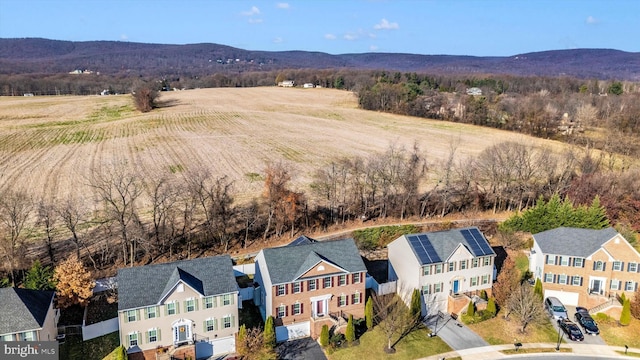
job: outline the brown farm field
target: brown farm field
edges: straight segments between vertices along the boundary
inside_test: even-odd
[[[73,97],[0,97],[0,191],[15,188],[27,191],[34,198],[64,198],[71,192],[84,197],[90,196],[87,179],[91,173],[113,165],[124,164],[145,179],[203,166],[216,175],[226,175],[234,180],[239,199],[259,195],[262,185],[257,174],[261,174],[269,161],[284,161],[292,170],[294,184],[302,190],[307,190],[314,171],[336,158],[358,155],[364,156],[385,151],[391,144],[411,148],[416,142],[432,164],[446,157],[453,143],[457,143],[457,155],[461,157],[477,154],[490,145],[509,140],[559,148],[562,144],[489,128],[360,110],[354,94],[344,91],[325,89],[294,89],[270,87],[202,89],[161,93],[162,107],[145,114],[134,111],[130,95]]]

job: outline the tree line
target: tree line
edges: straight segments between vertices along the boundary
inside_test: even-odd
[[[631,232],[640,230],[640,190],[638,171],[615,172],[590,152],[554,154],[550,150],[513,142],[499,143],[476,155],[459,161],[454,140],[448,157],[441,161],[431,161],[417,145],[409,149],[391,144],[385,153],[337,159],[317,170],[308,188],[298,189],[292,187],[296,169],[285,163],[269,163],[257,177],[263,181],[263,193],[253,198],[237,201],[236,184],[227,177],[214,174],[204,168],[182,169],[154,178],[143,178],[121,164],[105,168],[85,180],[87,194],[76,192],[63,199],[33,199],[25,192],[18,189],[4,191],[0,197],[1,248],[5,273],[13,282],[35,257],[53,265],[71,253],[83,259],[96,270],[108,268],[114,264],[129,266],[154,261],[160,257],[171,259],[196,256],[206,251],[225,253],[232,248],[243,248],[258,241],[326,229],[333,225],[379,218],[418,219],[469,211],[522,210],[554,195],[567,196],[577,205],[589,205],[597,195],[612,223],[626,226]],[[32,253],[27,254],[28,244],[40,244]]]

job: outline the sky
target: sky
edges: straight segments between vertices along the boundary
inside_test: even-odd
[[[297,50],[316,51],[335,54],[377,52],[439,55],[507,56],[539,51],[584,48],[605,48],[640,53],[640,0],[378,0],[284,0],[280,1],[244,0],[0,0],[0,38],[18,38],[35,37],[59,40],[82,41],[100,40],[172,44],[215,43],[250,50],[279,51]]]

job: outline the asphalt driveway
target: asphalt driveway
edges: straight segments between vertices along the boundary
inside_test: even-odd
[[[301,359],[326,360],[327,359],[319,344],[311,338],[304,338],[301,339],[289,341],[279,344],[277,348],[278,359],[296,360]]]
[[[460,350],[488,346],[489,344],[477,334],[456,320],[452,319],[450,315],[442,313],[440,317],[436,315],[430,317],[423,323],[454,350]]]
[[[584,344],[597,345],[606,345],[603,339],[598,335],[588,335],[584,333],[584,329],[579,325],[578,326],[584,334],[584,341],[578,343]],[[566,310],[570,320],[575,322],[574,318],[575,312],[575,306],[571,306],[565,305]],[[560,331],[556,320],[554,320],[549,317],[549,318],[557,332]],[[571,340],[564,336],[565,341],[575,343]]]

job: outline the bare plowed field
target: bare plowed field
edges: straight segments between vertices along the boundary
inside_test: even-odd
[[[69,191],[85,197],[90,193],[86,185],[89,174],[107,165],[123,163],[146,179],[201,166],[216,174],[225,174],[234,179],[236,190],[248,196],[258,194],[263,184],[259,181],[251,181],[251,174],[262,174],[267,161],[283,161],[291,166],[295,184],[302,189],[306,188],[314,171],[335,158],[382,152],[392,144],[403,145],[410,149],[417,142],[431,163],[441,159],[448,153],[452,141],[457,142],[459,156],[477,154],[488,146],[509,139],[534,143],[540,140],[486,128],[359,110],[354,95],[348,92],[325,89],[293,89],[263,87],[207,89],[162,93],[160,99],[164,106],[144,115],[134,111],[130,96],[52,97],[0,97],[0,191],[10,188],[26,189],[36,200],[42,196],[63,198]]]

